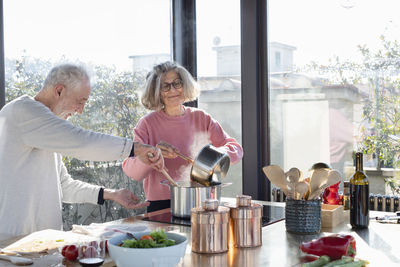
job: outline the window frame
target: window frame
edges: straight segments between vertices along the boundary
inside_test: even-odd
[[[240,0],[241,16],[241,67],[242,131],[242,144],[244,152],[242,176],[243,186],[242,193],[250,196],[255,199],[264,200],[270,200],[271,187],[262,171],[262,167],[270,164],[270,157],[269,146],[270,142],[269,123],[269,90],[268,73],[267,0]],[[171,11],[172,49],[173,59],[188,69],[193,76],[197,78],[196,20],[196,0],[171,0]],[[5,76],[4,31],[4,19],[3,0],[0,1],[0,110],[5,104]],[[188,104],[197,107],[197,101]]]
[[[5,104],[5,63],[4,44],[4,21],[3,0],[0,0],[0,110]]]
[[[267,15],[267,0],[241,0],[241,41],[242,109],[242,145],[244,150],[243,167],[243,193],[251,196],[255,199],[264,200],[271,200],[271,187],[270,183],[266,178],[261,168],[270,164],[270,154],[269,109],[268,52]]]

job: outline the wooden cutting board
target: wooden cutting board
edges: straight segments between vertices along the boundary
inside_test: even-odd
[[[68,232],[49,229],[35,232],[19,240],[5,248],[6,250],[24,252],[37,252],[49,250],[56,249],[65,245],[72,244],[77,244],[85,242],[89,242],[95,240],[95,238],[90,236],[74,233],[70,231]]]
[[[6,250],[22,252],[34,252],[28,255],[23,255],[23,257],[32,258],[34,261],[34,266],[58,266],[77,267],[81,265],[77,261],[69,261],[62,257],[60,253],[53,253],[55,252],[65,245],[85,243],[95,240],[96,238],[91,236],[70,232],[72,231],[67,232],[47,229],[49,230],[46,230],[35,232],[21,239],[6,247]],[[101,266],[108,267],[113,267],[115,264],[110,257],[106,257],[104,264]],[[15,266],[12,264],[1,260],[0,266]],[[42,251],[46,251],[49,253],[39,254]]]

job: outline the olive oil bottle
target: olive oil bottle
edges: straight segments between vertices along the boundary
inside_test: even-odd
[[[369,225],[369,183],[368,178],[363,171],[363,154],[359,152],[355,154],[356,170],[350,180],[350,223],[353,228],[367,228]]]

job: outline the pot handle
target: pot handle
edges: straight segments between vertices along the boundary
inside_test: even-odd
[[[170,183],[168,180],[163,180],[159,182],[161,183],[159,184],[167,186],[169,187],[170,186],[174,186],[171,184]]]
[[[231,182],[227,182],[229,183],[223,183],[222,182],[221,187],[225,187],[230,186],[234,183]]]

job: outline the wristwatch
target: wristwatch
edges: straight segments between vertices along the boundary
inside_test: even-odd
[[[102,186],[99,191],[98,198],[98,202],[96,202],[100,205],[103,205],[105,200],[104,199],[104,189]]]

